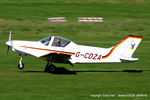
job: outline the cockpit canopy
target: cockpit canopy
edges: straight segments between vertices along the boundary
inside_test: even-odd
[[[66,47],[71,41],[67,39],[61,37],[55,36],[50,36],[45,38],[39,41],[41,42],[41,43],[47,46],[48,46],[51,45],[49,46],[62,47]]]
[[[49,37],[47,37],[39,41],[43,44],[48,45],[49,45],[49,43],[51,39],[50,35]]]

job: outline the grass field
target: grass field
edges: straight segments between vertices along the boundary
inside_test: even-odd
[[[150,1],[146,0],[76,0],[73,1],[69,0],[7,0],[1,0],[0,3],[0,99],[3,100],[50,100],[95,100],[99,99],[108,100],[108,99],[115,100],[149,100],[150,98],[150,67],[149,69],[150,61],[150,9]],[[101,47],[109,47],[114,45],[126,36],[130,34],[134,35],[143,36],[143,39],[141,43],[133,56],[141,58],[138,62],[128,63],[106,64],[77,64],[72,67],[68,65],[64,64],[55,64],[58,68],[59,72],[56,74],[44,73],[43,70],[46,64],[46,62],[36,58],[29,56],[24,57],[23,60],[25,67],[23,70],[19,70],[17,67],[20,57],[15,53],[10,50],[8,57],[6,54],[7,47],[4,43],[8,40],[9,30],[10,28],[13,29],[12,39],[17,40],[30,40],[37,41],[41,39],[50,35],[62,36],[71,40],[78,44]],[[104,23],[83,23],[77,22],[77,17],[104,17]],[[55,23],[46,21],[48,17],[66,17],[68,20],[68,22],[60,23]],[[142,94],[146,96],[139,97],[138,94]],[[107,95],[109,95],[116,95],[113,97]],[[125,95],[122,97],[118,96],[120,95]],[[22,19],[18,20],[15,19]]]

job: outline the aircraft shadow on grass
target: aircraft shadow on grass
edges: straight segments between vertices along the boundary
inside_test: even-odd
[[[150,71],[150,70],[125,70],[117,71],[113,71],[109,70],[111,71],[107,70],[84,70],[80,71],[82,70],[77,70],[71,71],[65,68],[61,67],[57,67],[57,72],[53,73],[54,74],[64,74],[77,75],[77,73],[88,72],[111,72],[109,73],[116,72],[122,72],[135,73],[140,73],[144,71]],[[25,72],[38,73],[47,73],[43,71],[23,71],[21,72]]]

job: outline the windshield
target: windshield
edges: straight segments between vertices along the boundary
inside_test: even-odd
[[[51,39],[51,37],[47,37],[39,41],[41,42],[41,43],[45,45],[49,45],[49,43]]]
[[[64,47],[68,45],[71,41],[61,37],[54,37],[54,39],[52,45],[53,46],[60,47]]]

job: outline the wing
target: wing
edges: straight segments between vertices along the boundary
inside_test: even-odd
[[[54,53],[50,53],[48,54],[40,57],[40,58],[45,60],[57,63],[66,63],[72,65],[74,65],[70,62],[71,56],[71,55],[66,54]]]

